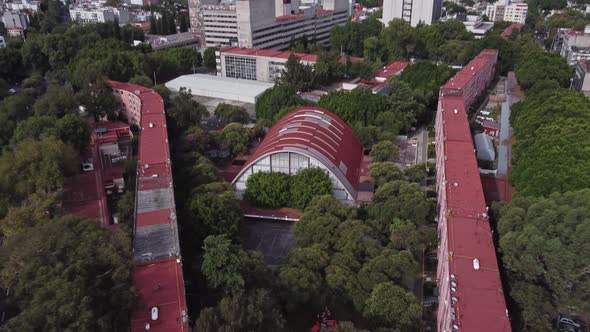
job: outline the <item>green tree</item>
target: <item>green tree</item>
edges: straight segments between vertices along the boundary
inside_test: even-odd
[[[394,161],[399,159],[399,147],[390,141],[382,141],[372,146],[371,150],[370,155],[375,162],[379,162]]]
[[[405,177],[408,181],[420,183],[425,180],[427,175],[426,164],[422,163],[420,163],[415,165],[408,167],[404,169],[404,175]]]
[[[250,117],[246,109],[240,106],[233,105],[224,103],[219,103],[214,112],[214,114],[223,125],[230,123],[236,123],[245,124],[250,121]]]
[[[410,330],[415,326],[421,315],[421,309],[414,295],[408,292],[391,282],[385,282],[376,286],[371,293],[366,303],[365,315],[382,323],[399,329]]]
[[[290,188],[292,179],[288,174],[277,172],[269,173],[259,172],[249,176],[247,182],[247,187],[245,195],[246,199],[258,206],[277,208],[288,206],[291,195]]]
[[[73,92],[67,88],[54,85],[50,85],[48,88],[46,93],[38,98],[33,105],[33,109],[36,115],[46,115],[58,117],[61,117],[67,113],[77,111],[77,103]]]
[[[226,234],[232,237],[237,234],[242,215],[239,204],[232,187],[228,184],[223,182],[211,182],[213,183],[204,184],[196,188],[191,195],[190,205],[190,209],[198,225],[194,225],[193,234],[197,235],[202,232],[213,235]]]
[[[269,290],[263,289],[256,289],[246,292],[240,292],[227,296],[222,299],[217,307],[210,307],[202,310],[195,324],[195,330],[206,332],[229,331],[250,331],[254,332],[275,331],[282,331],[285,325],[285,323],[278,305]]]
[[[306,105],[307,103],[300,98],[296,93],[296,90],[290,85],[276,85],[272,88],[267,90],[261,95],[257,99],[255,107],[256,115],[257,120],[266,119],[273,120],[276,114],[277,114],[285,107],[297,105]]]
[[[356,123],[360,123],[364,126],[373,125],[377,115],[387,110],[388,107],[385,96],[374,94],[369,90],[365,89],[356,89],[350,92],[338,91],[331,92],[321,97],[318,105],[323,108],[333,112],[350,125]]]
[[[97,119],[104,117],[113,120],[115,116],[114,111],[118,103],[112,93],[112,91],[108,85],[100,79],[91,85],[86,86],[80,91],[76,95],[79,103],[91,114]]]
[[[10,288],[20,311],[18,315],[10,320],[3,328],[9,331],[53,330],[57,331],[78,330],[111,331],[127,331],[129,315],[135,304],[135,293],[131,285],[131,248],[129,240],[124,236],[117,236],[105,229],[99,228],[95,221],[85,220],[77,218],[49,219],[28,230],[8,238],[4,244],[1,256],[2,264],[0,279],[4,288]]]
[[[0,76],[12,80],[16,80],[18,76],[22,73],[22,58],[19,50],[10,46],[0,49]]]
[[[204,51],[203,56],[204,65],[209,68],[211,69],[215,69],[216,67],[216,57],[215,53],[217,49],[213,47],[209,47]]]
[[[402,172],[396,164],[392,162],[373,162],[369,167],[371,177],[374,179],[376,185],[380,186],[388,182],[397,180],[401,180],[403,176]]]
[[[184,131],[185,130],[192,126],[199,125],[202,118],[209,114],[206,107],[192,99],[191,89],[181,88],[177,96],[172,99],[171,106],[168,111],[168,115],[173,119],[178,127]]]
[[[355,217],[355,210],[340,203],[337,199],[330,195],[325,195],[317,197],[307,205],[303,214],[300,219],[295,225],[295,236],[299,246],[309,246],[315,243],[325,245],[329,248],[333,248],[337,237],[336,236],[339,224],[348,219]]]
[[[295,248],[290,251],[285,263],[281,266],[278,275],[279,281],[285,292],[285,298],[288,299],[287,306],[288,311],[294,309],[299,305],[310,303],[317,298],[321,291],[324,284],[322,274],[323,269],[329,264],[329,257],[318,245],[304,248]]]
[[[299,171],[296,175],[292,176],[290,183],[290,193],[289,206],[292,207],[302,209],[306,207],[310,202],[318,196],[324,195],[328,195],[332,193],[332,183],[327,173],[319,168],[310,168]]]
[[[342,64],[340,62],[340,57],[339,53],[333,52],[332,53],[326,52],[321,52],[318,56],[317,62],[313,65],[313,81],[317,84],[322,85],[326,85],[331,83],[338,78],[342,77],[344,69]]]
[[[395,249],[402,250],[409,250],[413,252],[417,249],[420,243],[420,235],[416,226],[413,222],[394,218],[394,219],[390,227],[390,238],[391,244]]]
[[[277,82],[281,85],[291,85],[298,92],[310,91],[314,87],[314,76],[313,67],[302,63],[298,57],[292,52],[285,65]],[[329,75],[329,73],[324,73],[322,72],[321,75]],[[324,68],[322,71],[328,70]],[[321,79],[327,79],[326,77]]]
[[[424,119],[425,114],[425,103],[418,101],[418,99],[410,85],[394,77],[390,80],[388,102],[391,108],[400,119],[402,128],[408,129],[417,124],[420,119]]]
[[[227,292],[234,292],[244,287],[245,281],[240,272],[240,257],[239,250],[225,234],[215,236],[211,235],[205,239],[203,248],[204,252],[203,257],[203,261],[201,269],[211,287],[224,289]]]
[[[244,126],[240,123],[230,123],[223,128],[222,132],[222,136],[224,141],[232,150],[232,154],[235,155],[245,152],[252,138],[252,131],[248,128]]]
[[[523,329],[534,330],[551,330],[555,312],[569,308],[582,316],[587,315],[590,311],[587,293],[579,291],[590,287],[590,280],[585,277],[590,261],[587,243],[590,236],[590,223],[586,217],[586,211],[590,211],[590,190],[586,188],[578,191],[551,194],[545,198],[521,197],[515,198],[511,204],[496,206],[494,210],[498,216],[499,248],[502,255],[502,262],[507,272],[511,297],[518,303],[519,313],[523,316],[520,320]]]
[[[514,129],[515,141],[513,146],[512,169],[510,176],[511,183],[517,188],[519,195],[525,195],[544,196],[556,191],[563,192],[590,187],[590,162],[585,156],[585,150],[589,143],[589,138],[585,133],[590,127],[590,102],[581,94],[567,90],[555,90],[531,96],[523,103],[516,104],[511,115],[511,124]]]
[[[137,75],[133,77],[132,77],[129,83],[145,87],[151,87],[153,86],[153,82],[152,81],[148,76],[144,75]]]
[[[381,34],[381,38],[386,48],[389,59],[393,59],[406,58],[414,49],[416,45],[416,32],[410,25],[402,19],[395,19],[389,22],[388,26],[383,29]]]
[[[73,149],[62,142],[52,137],[48,137],[39,141],[27,140],[20,143],[10,150],[5,150],[0,159],[0,173],[2,176],[0,179],[0,187],[3,193],[10,193],[9,196],[18,195],[25,197],[33,193],[49,193],[57,191],[61,189],[63,184],[64,175],[70,174],[77,168],[78,164],[76,156]],[[43,154],[38,152],[43,150]]]
[[[418,225],[426,224],[428,222],[432,212],[432,202],[428,200],[424,192],[417,183],[411,183],[400,180],[386,183],[378,188],[373,197],[373,204],[369,208],[369,214],[374,218],[383,223],[390,224],[394,217],[406,220],[410,220]]]
[[[56,133],[57,137],[67,144],[72,146],[81,151],[87,147],[90,137],[91,129],[87,122],[82,119],[77,113],[70,113],[61,118],[55,123],[56,127]]]

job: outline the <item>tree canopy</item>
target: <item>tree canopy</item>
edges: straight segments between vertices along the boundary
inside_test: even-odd
[[[125,236],[114,236],[107,230],[99,228],[95,221],[85,220],[77,218],[64,218],[47,220],[8,238],[4,243],[2,252],[0,256],[1,262],[0,278],[3,288],[10,288],[20,312],[17,316],[8,321],[4,329],[9,331],[60,330],[126,331],[129,315],[134,306],[136,294],[131,285],[131,249],[129,241]]]
[[[301,209],[305,208],[310,201],[315,197],[332,193],[332,183],[327,173],[319,168],[310,168],[304,169],[293,175],[277,172],[267,173],[263,172],[259,172],[249,176],[247,182],[247,186],[245,197],[251,202],[259,206],[275,208],[284,207],[289,207]]]
[[[590,280],[586,277],[590,263],[588,243],[590,236],[590,222],[587,217],[590,206],[590,190],[586,189],[562,193],[554,193],[545,198],[521,197],[514,199],[512,203],[494,207],[498,217],[499,246],[504,267],[507,271],[510,287],[510,296],[516,301],[521,317],[520,323],[527,330],[551,330],[556,313],[571,310],[576,314],[584,316],[590,312],[588,293],[582,290],[590,288]]]
[[[553,90],[530,96],[525,102],[517,104],[513,107],[511,124],[514,129],[515,142],[513,146],[512,165],[513,169],[510,174],[511,183],[515,186],[519,195],[527,195],[544,196],[556,191],[563,192],[590,187],[590,162],[585,152],[590,143],[589,138],[585,133],[589,130],[590,122],[590,102],[584,95],[568,90]]]

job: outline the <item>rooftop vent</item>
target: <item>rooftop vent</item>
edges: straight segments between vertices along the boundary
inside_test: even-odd
[[[482,213],[482,217],[485,218],[487,218],[488,217],[487,213]]]
[[[456,114],[459,112],[457,111],[459,110],[455,109],[452,111]]]
[[[475,270],[479,270],[480,268],[480,264],[479,259],[475,258],[473,260],[473,267]]]
[[[454,182],[453,185],[454,187],[458,187],[459,183],[458,185],[458,182]]]
[[[452,281],[451,280],[451,285],[452,287],[456,287],[457,286],[456,282]]]
[[[454,274],[451,274],[450,276],[451,280],[455,280],[456,278]]]
[[[137,96],[138,94],[139,96],[140,92],[139,90],[135,90],[134,92]]]
[[[458,329],[459,331],[459,326],[455,324],[453,324],[453,330],[457,331]]]
[[[149,323],[146,323],[145,326],[145,330],[150,330],[151,327]]]
[[[154,321],[158,320],[158,308],[156,307],[152,307],[151,312],[151,319]]]
[[[152,128],[154,127],[154,124],[153,123],[149,123],[149,127]]]
[[[456,288],[455,287],[451,287],[451,292],[455,293],[456,292]]]
[[[454,297],[451,297],[452,302],[453,304],[459,301],[458,300],[457,298],[453,296]]]

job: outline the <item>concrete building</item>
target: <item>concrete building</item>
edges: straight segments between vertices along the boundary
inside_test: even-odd
[[[138,294],[138,302],[130,318],[130,332],[146,331],[165,332],[173,331],[189,332],[187,308],[174,196],[172,169],[166,124],[166,119],[163,100],[155,91],[136,85],[112,81],[107,81],[115,96],[121,103],[130,123],[138,125],[140,129],[138,152],[135,207],[133,234],[133,285]]]
[[[522,2],[516,3],[511,3],[510,0],[501,0],[497,2],[486,7],[486,11],[485,13],[491,21],[504,21],[516,23],[520,23],[524,24],[527,16],[528,11],[528,7],[527,3]]]
[[[146,42],[150,44],[153,50],[161,50],[171,48],[191,48],[198,49],[200,46],[198,38],[190,32],[179,32],[179,33],[163,36],[152,35],[146,36]]]
[[[203,5],[202,14],[204,23],[203,27],[206,38],[206,47],[217,46],[238,46],[238,29],[237,16],[235,4],[231,3],[223,3],[225,4],[213,5]]]
[[[28,27],[29,21],[27,15],[23,13],[6,11],[2,16],[2,21],[4,24],[6,29],[19,29],[24,30]]]
[[[192,74],[190,75],[184,75],[165,83],[166,87],[173,92],[177,92],[183,87],[191,90],[192,95],[254,104],[259,96],[267,90],[273,87],[273,83],[261,82],[257,82],[253,80],[240,79],[200,74]]]
[[[23,36],[24,32],[27,28],[29,23],[29,19],[27,15],[23,13],[17,12],[12,12],[6,11],[2,16],[2,21],[4,24],[9,36],[16,37]]]
[[[92,4],[84,4],[74,7],[70,7],[69,11],[71,20],[84,24],[91,23],[99,23],[112,22],[116,20],[121,24],[126,24],[130,22],[130,16],[129,11],[125,8],[117,8]]]
[[[440,18],[442,7],[442,0],[384,0],[383,5],[383,17],[382,21],[387,26],[391,20],[400,18],[407,22],[414,27],[421,23],[424,24],[429,25]]]
[[[584,93],[586,96],[590,96],[590,84],[589,65],[589,60],[583,60],[578,62],[575,66],[575,72],[572,84],[573,89],[579,92]]]
[[[10,2],[6,2],[5,5],[6,9],[10,11],[21,11],[38,12],[40,9],[40,5],[39,1],[18,0],[14,0]]]
[[[468,119],[467,112],[479,95],[483,93],[494,77],[498,51],[485,49],[440,89],[439,101],[435,124],[437,182],[438,236],[439,234],[437,281],[439,292],[439,303],[437,317],[437,332],[466,331],[491,332],[510,332],[511,328],[495,250],[489,222],[488,211],[485,200]]]
[[[335,25],[341,25],[346,23],[351,11],[351,3],[347,0],[324,0],[319,3],[304,3],[299,0],[244,0],[222,1],[189,0],[189,14],[191,22],[191,31],[201,38],[206,46],[236,46],[249,48],[272,49],[282,50],[287,48],[292,40],[304,37],[325,45],[329,43],[329,35],[331,28]]]
[[[246,190],[247,180],[250,175],[260,172],[280,172],[290,174],[295,174],[303,169],[312,168],[320,168],[328,174],[332,183],[333,195],[345,204],[355,205],[362,201],[367,195],[361,193],[361,179],[368,171],[368,161],[364,155],[364,149],[349,126],[334,114],[326,110],[316,107],[302,107],[297,110],[286,115],[273,125],[253,154],[249,156],[247,161],[231,183],[240,195]]]
[[[571,29],[563,28],[558,30],[552,46],[552,50],[557,53],[571,65],[575,65],[577,62],[585,60],[590,60],[590,25],[587,25],[583,31],[579,31]]]
[[[4,37],[2,36],[0,36],[0,48],[4,48],[6,47],[6,43]]]
[[[262,82],[273,82],[280,76],[286,62],[291,54],[297,56],[303,64],[312,65],[316,63],[318,56],[313,54],[296,53],[285,51],[267,50],[246,48],[230,47],[216,52],[217,58],[217,75],[223,77],[236,78],[248,80],[254,80]]]

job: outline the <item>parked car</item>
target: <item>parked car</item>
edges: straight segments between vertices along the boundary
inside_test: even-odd
[[[559,314],[558,318],[557,319],[557,326],[560,331],[573,332],[580,332],[582,331],[581,326],[581,324],[575,319],[571,316],[564,314]]]

